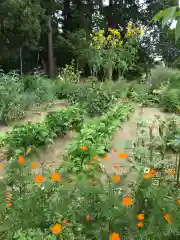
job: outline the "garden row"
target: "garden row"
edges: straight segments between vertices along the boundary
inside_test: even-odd
[[[112,138],[112,134],[123,121],[127,119],[127,117],[133,109],[133,105],[130,103],[118,103],[105,115],[98,119],[94,119],[91,123],[84,124],[78,135],[72,142],[67,155],[64,160],[68,162],[68,168],[61,167],[55,174],[62,173],[65,175],[63,182],[54,185],[51,178],[51,182],[47,176],[41,176],[47,181],[42,181],[40,185],[44,187],[44,191],[35,184],[35,178],[28,174],[31,163],[26,161],[26,155],[25,158],[25,164],[21,164],[17,161],[20,151],[15,151],[17,155],[11,158],[7,167],[4,182],[1,182],[1,187],[5,189],[7,188],[7,182],[12,189],[12,202],[16,202],[15,203],[10,210],[6,205],[2,195],[2,202],[1,206],[3,210],[1,217],[1,221],[4,222],[2,217],[8,214],[9,218],[10,219],[13,213],[17,218],[13,225],[11,236],[15,233],[14,238],[15,240],[17,236],[22,238],[31,236],[31,239],[43,239],[47,236],[51,239],[58,239],[59,234],[49,234],[53,230],[49,228],[55,223],[59,224],[62,220],[58,219],[58,215],[49,217],[51,214],[56,215],[55,211],[51,209],[51,205],[55,203],[57,210],[57,212],[66,214],[69,220],[71,217],[72,224],[77,225],[77,221],[73,223],[72,216],[73,213],[71,209],[72,205],[69,201],[70,193],[73,194],[72,199],[76,200],[73,186],[77,180],[80,185],[79,178],[83,177],[90,179],[94,178],[94,171],[87,173],[86,165],[97,158],[97,156],[104,155],[108,150],[110,142]],[[75,125],[79,127],[82,122],[82,110],[81,111],[74,107],[61,110],[61,117],[56,118],[60,113],[51,113],[45,121],[53,133],[49,136],[54,136],[54,134],[64,133],[65,130],[74,129]],[[48,130],[48,134],[43,134],[47,127],[36,130],[31,123],[31,129],[26,132],[20,128],[14,129],[12,133],[6,139],[7,143],[9,140],[9,146],[13,146],[13,149],[27,148],[27,143],[32,147],[37,147],[40,145],[47,143],[47,136],[50,132]],[[76,177],[72,186],[67,184],[66,177],[74,173],[78,173],[78,177]],[[71,239],[70,236],[76,232],[69,232],[73,230],[73,226],[71,229],[60,233],[63,239]],[[30,208],[30,214],[25,222],[26,211],[24,209],[21,215],[20,211],[20,210],[24,208]],[[60,204],[62,209],[58,209],[59,204],[62,198],[56,197],[63,192],[64,204]],[[12,220],[7,220],[2,227],[6,230],[10,225]],[[99,166],[97,161],[95,161],[93,167],[99,173]],[[6,239],[10,239],[7,232],[2,231],[2,236]],[[42,208],[46,208],[46,213],[40,214]],[[39,219],[35,225],[30,223],[35,219]],[[21,221],[21,230],[15,223]],[[34,206],[34,199],[35,197],[38,204]],[[34,128],[37,134],[36,135],[32,134]],[[48,218],[47,223],[43,223],[44,219]],[[62,118],[68,122],[63,121],[63,127],[61,122]],[[79,185],[76,190],[79,191],[81,187]],[[79,236],[85,233],[81,231]],[[25,230],[27,225],[29,230]],[[29,141],[26,140],[28,136]]]

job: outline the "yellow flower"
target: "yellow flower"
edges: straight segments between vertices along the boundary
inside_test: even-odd
[[[128,28],[131,29],[132,27],[132,23],[128,23]]]
[[[112,38],[112,35],[108,35],[107,39],[109,42]]]
[[[114,34],[118,36],[119,38],[120,35],[120,33],[117,28],[114,32]]]
[[[99,31],[100,34],[104,34],[104,29],[103,29]]]
[[[108,28],[108,31],[111,32],[114,30],[112,28]]]
[[[99,39],[96,37],[94,37],[93,40],[96,41]]]
[[[143,35],[143,31],[144,30],[140,29],[140,34],[141,38]]]
[[[113,44],[113,46],[116,48],[117,45],[115,41]]]

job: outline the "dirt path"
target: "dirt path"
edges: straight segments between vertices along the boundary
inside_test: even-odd
[[[105,172],[110,176],[111,175],[116,174],[126,179],[122,182],[129,184],[137,177],[137,173],[133,170],[133,172],[131,166],[127,159],[121,159],[119,156],[120,153],[126,153],[131,154],[132,147],[132,143],[136,138],[136,129],[137,123],[140,119],[144,120],[148,123],[147,124],[151,123],[158,115],[161,119],[165,119],[168,115],[162,112],[157,108],[143,108],[143,109],[142,113],[140,107],[136,107],[135,111],[134,112],[131,116],[129,121],[128,121],[123,124],[121,129],[115,134],[112,146],[112,151],[107,155],[108,159],[109,160],[105,161],[102,158],[101,163],[104,167]]]
[[[61,108],[68,107],[69,105],[68,103],[63,100],[57,100],[50,103],[41,105],[40,107],[36,107],[32,108],[26,112],[26,116],[21,120],[17,122],[20,123],[25,123],[29,122],[34,123],[41,122],[44,118],[48,112],[61,109]],[[12,130],[12,126],[6,126],[0,125],[0,132],[7,132]]]
[[[36,162],[37,164],[37,168],[35,171],[35,173],[39,174],[41,171],[41,166],[44,165],[42,166],[46,169],[54,170],[58,168],[61,164],[63,160],[63,156],[69,143],[72,139],[75,134],[75,132],[69,132],[68,134],[63,137],[60,137],[54,140],[52,144],[47,147],[42,148],[36,151],[37,152],[27,157],[27,161],[30,162]],[[0,180],[4,178],[3,177],[5,171],[6,165],[6,161],[1,161],[2,164],[0,168]],[[2,166],[3,164],[3,168]]]

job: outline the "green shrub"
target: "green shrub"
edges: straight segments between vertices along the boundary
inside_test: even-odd
[[[45,118],[44,122],[38,123],[32,123],[24,124],[17,126],[14,127],[12,131],[8,134],[4,142],[8,145],[9,153],[12,155],[16,149],[21,149],[23,152],[29,146],[36,148],[42,146],[46,145],[51,142],[54,137],[59,136],[64,134],[68,131],[75,129],[79,129],[83,121],[84,117],[83,111],[76,107],[68,107],[70,108],[60,110],[55,112],[50,112]]]
[[[42,77],[38,76],[25,76],[23,80],[24,82],[24,88],[28,93],[31,92],[35,93],[36,97],[36,100],[38,104],[45,102],[48,102],[53,100],[56,99],[55,83],[47,78]]]
[[[71,90],[71,89],[73,85],[73,83],[67,82],[63,80],[59,79],[56,79],[55,84],[56,97],[59,99],[64,99],[68,98],[68,95]]]
[[[152,82],[151,90],[158,89],[163,85],[170,83],[170,84],[173,88],[173,85],[176,86],[176,84],[179,84],[180,78],[180,71],[176,69],[165,67],[157,66],[157,67],[151,70],[151,84]]]
[[[8,123],[18,119],[21,119],[24,115],[24,110],[21,93],[22,93],[23,89],[23,84],[21,80],[17,74],[15,73],[11,73],[7,74],[1,73],[0,76],[0,121],[4,123]]]
[[[162,95],[160,99],[160,104],[164,109],[165,111],[170,112],[176,112],[178,108],[179,105],[180,107],[180,91],[177,89],[167,89]]]
[[[116,129],[127,117],[133,109],[133,105],[130,103],[119,103],[116,105],[104,115],[100,118],[93,120],[82,128],[80,132],[75,139],[69,149],[68,159],[73,162],[74,166],[73,171],[79,171],[83,164],[90,162],[93,156],[104,155],[108,151],[109,147],[109,143],[112,138],[112,134]],[[87,151],[82,151],[80,146],[87,146]]]
[[[52,112],[48,113],[46,117],[45,122],[48,128],[52,130],[53,132],[54,133],[59,136],[64,134],[68,131],[73,129],[78,130],[81,126],[83,122],[84,118],[84,111],[79,108],[75,107],[71,107],[67,109],[62,109],[61,111],[57,112]]]

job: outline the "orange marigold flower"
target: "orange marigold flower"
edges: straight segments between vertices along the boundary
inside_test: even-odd
[[[34,160],[34,162],[32,162],[31,166],[33,169],[37,168],[37,164]]]
[[[35,176],[35,181],[37,184],[41,184],[42,183],[44,179],[43,176],[39,175],[37,176]]]
[[[92,165],[90,164],[88,164],[88,168],[91,169],[92,169]]]
[[[137,214],[137,219],[140,221],[144,220],[144,214]]]
[[[91,221],[91,216],[87,215],[89,216],[86,216],[86,221]]]
[[[173,223],[172,222],[170,217],[169,214],[165,213],[167,214],[164,214],[164,218],[168,223],[169,224]]]
[[[104,156],[103,158],[104,160],[108,160],[108,156]]]
[[[60,224],[56,223],[53,227],[52,225],[51,231],[53,234],[57,234],[61,231],[62,227]]]
[[[177,200],[177,201],[180,206],[180,199]]]
[[[119,168],[119,165],[118,164],[114,164],[114,168],[117,169]]]
[[[10,207],[14,204],[11,202],[9,202],[7,203],[8,207]]]
[[[86,151],[87,150],[87,146],[81,146],[81,150]]]
[[[133,201],[131,197],[127,196],[123,197],[122,201],[123,205],[125,205],[127,207],[133,204]]]
[[[97,160],[97,156],[95,156],[93,157],[92,158],[93,161]]]
[[[60,181],[61,179],[61,177],[59,173],[55,172],[51,174],[51,179],[54,181]]]
[[[114,232],[114,234],[113,232],[110,236],[110,240],[120,240],[120,235],[119,234]]]
[[[144,178],[149,179],[153,177],[153,175],[150,171],[149,173],[145,173],[144,176]]]
[[[119,156],[121,159],[128,158],[128,154],[124,153],[120,153]]]
[[[18,160],[19,164],[23,165],[25,162],[24,156],[20,155],[18,158]]]
[[[113,177],[113,181],[117,183],[121,182],[120,181],[120,177],[116,175],[116,176]]]
[[[2,169],[3,168],[3,164],[1,162],[0,164],[0,169]]]
[[[140,227],[138,228],[143,227],[143,221],[142,223],[141,221],[137,223],[137,226]]]

